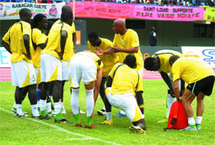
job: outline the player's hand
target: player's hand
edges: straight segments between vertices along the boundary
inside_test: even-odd
[[[181,89],[180,94],[180,96],[182,96],[184,92],[184,89]]]
[[[98,48],[97,52],[96,50],[95,53],[96,55],[100,56],[104,55],[104,51],[102,49]]]
[[[23,53],[28,59],[31,59],[31,56],[27,54]]]
[[[54,51],[57,53],[61,60],[63,59],[63,54],[60,52]]]
[[[175,95],[173,90],[168,90],[168,92],[174,99],[175,97]]]
[[[182,102],[181,97],[180,97],[176,99],[178,100],[176,101]]]

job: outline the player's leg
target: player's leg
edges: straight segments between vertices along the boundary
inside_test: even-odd
[[[88,129],[93,128],[96,127],[92,125],[91,121],[94,109],[94,95],[95,81],[85,84],[86,96],[86,123],[85,128],[90,128]]]
[[[24,93],[26,89],[26,87],[22,88],[19,88],[17,85],[15,92],[15,98],[16,108],[17,110],[16,111],[17,117],[25,117],[26,116],[22,110],[22,102],[25,96],[25,93]]]
[[[64,86],[66,81],[62,81],[62,85],[61,98],[61,104],[62,110],[62,114],[66,114],[66,112],[65,108],[63,104],[64,92]]]
[[[104,104],[104,107],[102,108],[104,109],[98,110],[97,109],[97,114],[100,115],[105,115],[106,113],[106,108],[105,110],[106,106],[105,108],[106,105],[105,104],[107,104],[106,101],[107,103],[107,99],[105,93],[105,87],[106,77],[104,76],[102,76],[102,79],[100,89],[100,95]]]
[[[28,97],[30,101],[32,109],[32,117],[34,118],[35,117],[39,117],[39,113],[37,107],[37,100],[36,89],[36,85],[37,84],[28,86]]]
[[[192,101],[196,98],[195,97],[190,90],[186,89],[184,92],[184,94],[182,96],[182,102],[184,106],[184,108],[188,117],[188,122],[189,126],[183,130],[190,130],[194,131],[197,130],[195,124],[195,122],[193,114],[193,110],[191,105]]]

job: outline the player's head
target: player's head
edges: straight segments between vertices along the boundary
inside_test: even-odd
[[[73,13],[71,12],[62,12],[61,17],[61,21],[66,23],[70,25],[71,27],[73,20]]]
[[[116,19],[115,21],[114,19],[113,25],[113,29],[114,33],[119,34],[120,34],[126,30],[125,21],[125,19]]]
[[[62,8],[62,13],[65,12],[72,12],[72,8],[68,5],[64,5]]]
[[[88,35],[88,39],[91,45],[94,46],[99,46],[101,42],[101,41],[97,33],[93,32],[90,32]]]
[[[48,25],[47,19],[45,15],[41,14],[36,14],[38,15],[35,15],[32,21],[32,28],[37,28],[41,30],[44,29],[46,29]]]
[[[149,57],[145,59],[144,64],[144,68],[147,70],[154,71],[158,71],[160,68],[160,61],[158,57]]]
[[[152,30],[155,31],[156,31],[156,29],[153,25],[152,27]]]
[[[131,55],[127,55],[123,62],[125,64],[132,68],[136,68],[137,67],[136,60],[135,56]]]
[[[175,55],[171,56],[169,60],[169,64],[172,65],[176,60],[180,58],[178,55]]]
[[[31,18],[32,14],[30,10],[25,8],[22,8],[19,12],[20,20],[22,20],[26,22],[31,23]]]

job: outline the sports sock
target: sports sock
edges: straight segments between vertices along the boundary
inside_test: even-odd
[[[79,89],[72,89],[71,102],[72,110],[73,114],[78,114],[79,112],[79,100],[78,102]]]
[[[90,117],[86,117],[86,125],[91,126],[91,115]]]
[[[202,120],[202,116],[197,116],[196,119],[196,124],[201,124]]]
[[[51,106],[51,102],[47,102],[49,103],[46,103],[46,112],[48,113],[52,111]]]
[[[23,111],[22,110],[22,104],[16,104],[17,112],[18,115],[24,115]]]
[[[86,90],[86,115],[87,117],[91,117],[92,113],[93,113],[94,105],[94,98],[93,93],[94,95],[94,89],[90,89],[92,90]]]
[[[188,117],[188,121],[189,127],[190,125],[193,129],[195,126],[195,122],[194,117]]]
[[[79,113],[74,115],[75,121],[76,124],[80,124],[80,120]]]
[[[45,116],[46,114],[46,100],[44,100],[40,99],[40,114],[41,116]]]
[[[124,115],[125,115],[125,112],[122,110],[120,110],[120,113]]]
[[[37,116],[38,114],[37,104],[33,105],[31,105],[32,110],[32,114],[33,116]]]
[[[111,112],[107,112],[106,115],[106,120],[108,121],[112,120],[112,113]]]
[[[55,117],[57,120],[61,120],[62,119],[61,106],[61,102],[56,102],[55,104],[54,102],[55,110],[55,114],[56,112]]]

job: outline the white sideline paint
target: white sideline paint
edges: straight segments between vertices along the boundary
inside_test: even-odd
[[[79,136],[84,138],[69,138],[66,140],[94,140],[99,141],[105,143],[116,145],[121,145],[114,142],[108,141],[98,138],[91,137],[83,134],[73,132],[69,130],[67,130],[65,129],[52,124],[47,123],[42,121],[31,118],[22,117],[25,119],[38,123],[45,125],[58,130],[69,134]],[[1,108],[0,109],[2,111],[10,114],[14,114],[13,113],[5,109]]]

